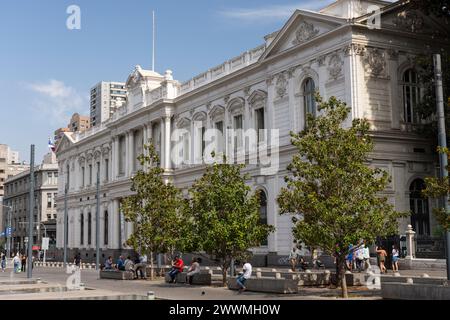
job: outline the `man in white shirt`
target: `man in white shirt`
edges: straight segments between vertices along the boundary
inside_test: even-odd
[[[243,269],[243,274],[238,277],[237,279],[237,283],[240,288],[239,291],[239,293],[241,293],[246,290],[245,284],[246,280],[250,279],[251,277],[252,271],[252,267],[250,263],[248,262],[244,264]]]
[[[366,270],[371,269],[370,260],[370,252],[369,248],[364,241],[363,257],[364,259],[364,269]]]

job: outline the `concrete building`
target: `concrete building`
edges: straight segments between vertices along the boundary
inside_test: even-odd
[[[12,151],[9,146],[4,144],[0,144],[0,197],[4,196],[4,184],[6,180],[10,177],[30,168],[26,165],[20,164],[19,155],[18,151]]]
[[[137,67],[125,83],[128,91],[127,101],[106,121],[83,133],[65,135],[57,150],[59,165],[59,195],[63,194],[65,181],[69,180],[68,206],[68,245],[71,254],[80,250],[84,259],[94,259],[96,218],[95,181],[97,170],[101,173],[100,247],[105,255],[128,249],[124,243],[132,232],[132,225],[124,221],[120,208],[121,199],[131,194],[130,178],[140,167],[136,158],[142,151],[143,142],[152,138],[160,155],[166,177],[184,191],[205,172],[203,161],[206,154],[205,129],[216,129],[221,132],[232,130],[269,129],[268,137],[258,136],[257,146],[270,146],[271,153],[279,156],[270,163],[248,165],[245,170],[252,177],[247,183],[254,189],[262,190],[261,214],[264,221],[276,227],[276,232],[270,235],[266,244],[253,250],[256,256],[271,264],[278,264],[289,252],[293,242],[291,217],[279,214],[276,200],[295,149],[290,143],[290,131],[298,132],[304,128],[306,112],[318,114],[313,95],[317,89],[325,99],[334,96],[346,102],[351,108],[351,119],[364,117],[370,122],[375,146],[369,165],[386,170],[393,179],[384,193],[398,211],[412,211],[412,217],[400,220],[399,235],[412,223],[418,236],[417,251],[422,250],[420,239],[429,242],[438,226],[430,210],[438,203],[421,195],[424,177],[436,175],[438,162],[432,143],[413,131],[419,122],[415,109],[423,90],[413,58],[421,54],[438,51],[443,47],[449,48],[449,29],[438,18],[426,16],[410,8],[408,3],[371,0],[339,0],[319,11],[296,10],[281,29],[265,37],[265,43],[206,71],[183,83],[174,80],[170,70],[163,75]],[[219,135],[215,136],[215,149],[231,155],[243,148],[245,138],[238,134],[225,140]],[[62,249],[64,232],[63,211],[64,197],[58,195],[57,246]],[[373,5],[381,9],[375,19],[381,25],[373,26]],[[246,159],[256,159],[255,154],[244,149]]]
[[[83,116],[76,113],[72,115],[69,125],[68,126],[68,127],[71,132],[83,132],[87,130],[91,127],[90,122],[90,117],[88,116]]]
[[[51,153],[50,155],[46,156],[41,165],[35,167],[34,221],[33,244],[40,246],[42,238],[46,234],[50,239],[50,244],[55,246],[56,236],[56,204],[58,173],[58,167],[55,154]],[[11,212],[3,217],[3,224],[6,228],[10,222],[13,231],[11,241],[11,252],[25,252],[26,248],[25,238],[28,237],[28,224],[29,194],[30,172],[27,170],[8,179],[5,184],[5,189],[4,204],[12,208]]]
[[[106,82],[102,81],[96,85],[91,89],[90,106],[90,119],[92,126],[98,126],[103,122],[109,119],[111,116],[117,109],[120,106],[126,101],[127,91],[124,83],[118,82]]]

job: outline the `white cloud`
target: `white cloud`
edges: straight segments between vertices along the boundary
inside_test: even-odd
[[[263,19],[271,19],[285,19],[290,17],[296,9],[316,10],[321,8],[332,2],[332,0],[306,0],[308,1],[303,1],[297,4],[285,5],[272,5],[263,7],[255,8],[237,8],[225,10],[220,12],[224,17],[235,19],[254,22],[255,21],[265,21]]]
[[[33,110],[38,113],[38,116],[45,118],[54,126],[65,126],[69,123],[70,117],[74,112],[83,113],[87,113],[89,104],[88,105],[88,100],[75,89],[64,84],[64,82],[53,79],[47,82],[28,84],[28,88],[36,94],[33,100],[32,106]]]

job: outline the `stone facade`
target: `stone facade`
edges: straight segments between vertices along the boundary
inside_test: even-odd
[[[56,217],[57,211],[56,206],[56,202],[58,179],[58,167],[54,153],[51,157],[46,156],[46,160],[40,165],[35,167],[35,199],[34,218],[33,245],[41,245],[41,240],[45,233],[50,237],[50,245],[54,247],[56,239]],[[25,237],[28,237],[28,218],[30,172],[28,170],[8,179],[5,184],[5,191],[4,204],[12,208],[12,211],[4,215],[3,220],[3,224],[5,227],[9,225],[9,218],[13,230],[11,238],[11,252],[20,252],[24,253],[26,249]]]
[[[276,170],[263,171],[258,165],[245,168],[252,178],[247,182],[252,188],[263,190],[267,200],[262,211],[267,214],[267,222],[278,230],[268,238],[267,245],[253,249],[256,255],[274,257],[288,254],[292,244],[291,217],[279,215],[276,200],[294,150],[290,143],[289,131],[301,131],[305,124],[305,110],[318,113],[311,98],[312,90],[318,90],[325,99],[334,96],[346,102],[352,108],[351,119],[365,117],[370,121],[376,146],[371,156],[369,165],[387,170],[393,179],[384,193],[399,211],[410,211],[410,204],[417,213],[413,224],[425,234],[430,234],[436,225],[431,213],[434,201],[415,197],[415,189],[420,187],[419,179],[436,173],[437,159],[430,142],[414,133],[415,120],[414,116],[415,94],[421,92],[420,84],[415,82],[416,68],[413,62],[416,55],[423,53],[425,46],[433,50],[449,44],[445,36],[432,38],[429,29],[444,29],[433,19],[422,17],[424,23],[413,31],[397,30],[395,23],[408,10],[408,6],[399,2],[391,4],[379,1],[359,1],[362,6],[356,9],[348,4],[355,1],[341,0],[319,12],[296,10],[280,31],[265,37],[266,43],[246,52],[183,83],[174,80],[170,70],[163,75],[137,67],[127,80],[127,103],[119,108],[106,122],[83,133],[65,135],[57,150],[60,176],[58,204],[57,239],[58,247],[63,248],[64,183],[68,180],[69,249],[90,253],[95,249],[95,175],[99,167],[101,177],[100,246],[108,252],[127,249],[124,243],[132,232],[132,226],[124,221],[120,211],[120,199],[130,194],[130,178],[140,167],[135,157],[142,151],[142,142],[152,138],[161,157],[161,165],[166,171],[166,177],[185,191],[204,172],[204,165],[185,164],[203,158],[194,139],[199,128],[229,128],[256,129],[278,129],[278,139],[271,134],[266,143],[279,142]],[[364,10],[371,4],[381,5],[381,29],[368,28]],[[177,143],[171,139],[176,129],[184,129],[194,141]],[[230,151],[233,139],[223,139],[223,148]],[[405,230],[411,219],[404,219],[400,224],[400,230]],[[179,155],[184,161],[174,161]]]

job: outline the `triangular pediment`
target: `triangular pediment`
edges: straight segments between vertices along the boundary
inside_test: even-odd
[[[75,142],[76,141],[72,138],[72,134],[74,133],[68,132],[66,133],[64,133],[61,139],[56,147],[55,153],[57,154],[71,147]]]
[[[381,9],[379,16],[379,18],[377,18],[375,13],[365,15],[359,18],[357,22],[370,26],[387,30],[391,30],[399,32],[405,32],[413,34],[418,34],[428,36],[437,36],[448,37],[450,30],[450,26],[439,18],[426,15],[418,10],[412,9],[408,3],[395,3]]]
[[[284,26],[277,34],[266,50],[260,58],[262,60],[268,57],[276,54],[307,43],[333,30],[346,23],[346,19],[339,18],[322,14],[301,10],[296,10],[296,11],[287,22]]]

